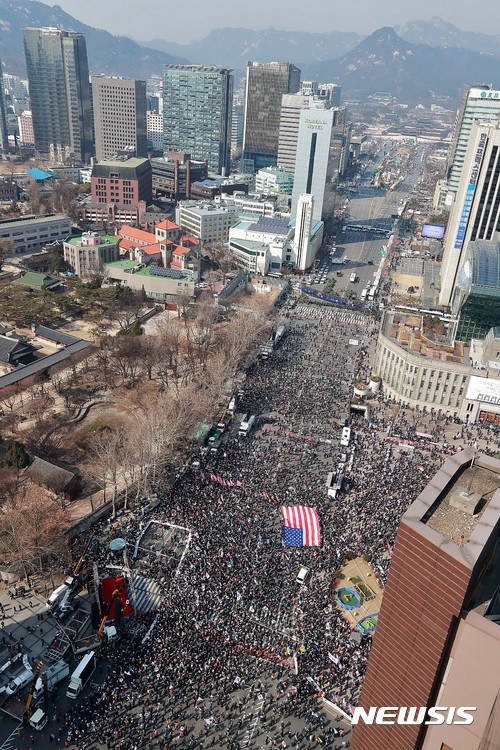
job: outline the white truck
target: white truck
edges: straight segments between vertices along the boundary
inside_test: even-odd
[[[36,699],[43,695],[45,684],[48,691],[52,690],[55,686],[69,675],[70,671],[68,663],[62,659],[61,659],[46,670],[38,677],[33,690],[33,698]]]
[[[71,699],[76,699],[87,683],[94,672],[96,667],[96,658],[95,651],[91,651],[84,656],[71,676],[69,684],[65,696]]]
[[[62,584],[54,590],[48,599],[46,603],[46,610],[50,612],[56,611],[60,602],[68,597],[68,595],[71,591],[70,586],[65,583]]]
[[[48,721],[47,714],[39,707],[33,714],[30,719],[29,723],[32,728],[40,732],[46,725]]]
[[[242,419],[240,424],[239,431],[239,435],[247,435],[250,433],[253,426],[255,422],[255,416],[250,414],[246,414]]]

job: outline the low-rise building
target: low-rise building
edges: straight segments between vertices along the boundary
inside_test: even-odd
[[[194,276],[191,271],[171,268],[165,268],[153,265],[144,266],[130,259],[124,259],[105,265],[106,276],[109,281],[121,284],[135,291],[143,292],[151,299],[174,302],[180,296],[188,296],[194,298]]]
[[[162,158],[155,158],[151,160],[152,174],[152,187],[156,196],[162,196],[176,200],[190,198],[193,183],[205,180],[209,171],[207,162],[193,161],[189,153],[170,151]]]
[[[242,220],[229,230],[229,247],[236,263],[242,268],[253,274],[265,275],[269,271],[279,271],[285,261],[290,260],[291,242],[293,235],[293,228],[284,220],[255,216],[253,220]]]
[[[71,233],[71,219],[61,214],[49,214],[42,216],[28,216],[0,221],[0,239],[12,240],[15,253],[34,252],[47,244],[62,240]]]
[[[19,188],[15,181],[10,179],[0,179],[0,202],[9,202],[16,201],[19,196]]]
[[[21,276],[12,282],[15,285],[28,287],[33,290],[54,291],[61,285],[61,280],[50,276],[46,274],[32,271],[22,272]]]
[[[452,415],[471,422],[478,420],[488,423],[500,424],[500,357],[495,356],[500,350],[500,329],[493,329],[484,340],[473,340],[470,346],[458,341],[451,344],[438,341],[440,331],[445,331],[443,322],[436,318],[424,322],[424,315],[385,311],[380,329],[374,363],[374,372],[382,378],[384,395],[405,406]]]
[[[286,171],[279,167],[267,167],[258,171],[255,178],[255,186],[256,192],[266,195],[282,193],[288,195],[292,195],[294,178],[292,173]]]
[[[72,272],[83,279],[88,278],[94,274],[102,271],[105,264],[118,259],[119,251],[119,238],[111,235],[101,235],[96,232],[87,232],[79,236],[68,237],[63,244],[64,259],[70,267]]]
[[[230,227],[236,222],[237,212],[234,206],[217,206],[208,202],[190,202],[186,201],[178,204],[176,211],[176,222],[178,226],[199,239],[202,244],[219,243],[228,242]]]

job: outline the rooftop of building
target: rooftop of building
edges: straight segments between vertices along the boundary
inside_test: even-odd
[[[27,171],[27,175],[38,181],[44,181],[53,178],[59,178],[59,176],[51,172],[46,171],[36,167]]]
[[[110,171],[118,172],[120,178],[126,178],[135,177],[151,171],[151,166],[150,161],[146,158],[130,157],[123,159],[104,160],[95,164],[92,169],[92,177],[108,177]]]
[[[481,292],[500,297],[500,241],[477,240],[470,243],[468,247],[467,259],[460,270],[459,275],[458,284],[465,291],[469,291],[471,287],[481,288]]]
[[[189,72],[216,73],[219,74],[227,74],[233,71],[229,69],[214,65],[194,64],[187,63],[189,64],[165,64],[164,67],[165,70],[175,70]]]
[[[433,360],[464,365],[468,363],[468,346],[461,342],[448,343],[448,330],[438,317],[426,316],[416,313],[410,313],[387,311],[384,315],[381,330],[382,334],[393,341],[406,350],[420,356]]]
[[[249,231],[256,232],[262,232],[277,235],[286,236],[290,231],[289,221],[267,217],[259,217],[259,220],[249,227]]]
[[[120,269],[127,271],[134,272],[136,275],[160,278],[174,278],[185,281],[194,279],[191,271],[186,269],[181,271],[177,269],[174,270],[172,275],[169,274],[170,269],[163,269],[160,267],[154,265],[142,266],[135,261],[128,259],[120,259],[122,260],[115,261],[105,264],[106,268],[113,269]]]
[[[17,227],[22,227],[33,224],[44,224],[50,221],[63,221],[70,222],[70,219],[66,216],[62,214],[49,214],[42,216],[28,216],[18,217],[14,219],[0,220],[0,231],[7,228],[9,229]]]
[[[160,222],[156,225],[155,229],[158,229],[168,231],[177,230],[179,229],[178,225],[174,222],[170,220],[167,219]]]
[[[154,233],[148,232],[128,225],[124,225],[117,231],[120,237],[129,239],[134,240],[138,240],[146,244],[154,244],[156,241],[156,237]]]
[[[228,206],[223,206],[215,205],[211,203],[191,203],[181,203],[182,210],[187,210],[197,215],[202,216],[206,216],[212,214],[226,214],[230,213]]]
[[[117,236],[105,234],[98,234],[99,240],[100,240],[98,246],[102,247],[106,245],[115,245],[119,242],[120,238]],[[74,236],[70,236],[65,239],[65,243],[71,245],[75,247],[82,247],[82,241],[85,235],[76,235]]]
[[[403,516],[402,523],[413,526],[416,532],[468,567],[474,567],[485,546],[497,539],[500,525],[500,460],[468,449],[457,453],[446,460],[441,468],[433,477],[418,497]]]

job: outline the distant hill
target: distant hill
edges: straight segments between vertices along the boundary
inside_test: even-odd
[[[426,44],[430,46],[459,47],[482,53],[493,54],[500,57],[500,34],[491,35],[475,32],[463,31],[451,23],[445,21],[435,15],[429,21],[417,20],[395,27],[396,33],[402,38],[411,43]]]
[[[376,31],[339,59],[324,61],[307,66],[303,73],[310,78],[341,83],[344,95],[362,98],[378,92],[389,92],[405,103],[430,103],[433,98],[449,96],[457,100],[463,87],[474,82],[500,81],[500,58],[456,47],[435,47],[407,42],[398,36],[393,28],[386,27]]]
[[[149,49],[128,38],[114,36],[106,31],[94,28],[80,22],[57,6],[52,7],[34,0],[0,0],[0,56],[8,72],[25,76],[25,68],[22,29],[29,26],[40,27],[50,26],[84,33],[86,38],[91,74],[104,73],[144,79],[153,73],[161,73],[163,64],[171,62],[185,62],[185,60],[156,49]]]
[[[261,62],[282,61],[289,61],[299,65],[340,57],[356,46],[363,37],[353,32],[343,32],[335,31],[320,33],[296,32],[281,31],[273,28],[257,31],[245,28],[222,28],[210,32],[204,39],[181,45],[160,39],[140,43],[168,53],[185,57],[194,63],[203,63],[211,65],[221,65],[240,71],[244,71],[249,60],[256,60]]]

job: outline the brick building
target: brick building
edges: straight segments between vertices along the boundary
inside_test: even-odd
[[[93,166],[91,178],[91,188],[92,204],[113,204],[137,206],[142,200],[147,204],[151,203],[152,197],[152,174],[151,165],[148,159],[131,158],[124,160],[111,160],[99,162]]]
[[[500,461],[481,454],[474,459],[468,450],[449,458],[402,517],[359,705],[366,710],[372,707],[476,706],[477,710],[471,726],[439,726],[358,723],[354,728],[351,746],[352,750],[483,750],[499,747],[490,740],[499,729],[500,711],[498,670],[486,669],[488,659],[499,653],[500,633],[499,616],[500,549],[498,544],[500,531]],[[477,632],[472,641],[482,642],[475,655],[465,648],[465,624]],[[443,703],[443,695],[462,702]]]

